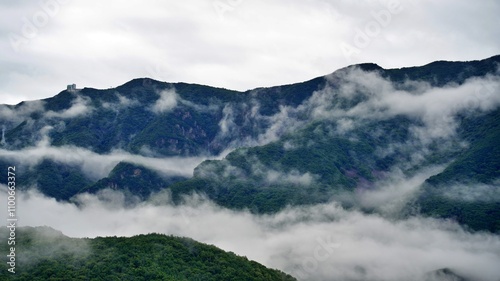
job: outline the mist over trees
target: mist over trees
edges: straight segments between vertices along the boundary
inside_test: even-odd
[[[149,280],[193,280],[201,276],[215,280],[270,280],[292,277],[260,265],[276,268],[299,279],[314,280],[497,280],[500,243],[500,150],[500,100],[499,55],[481,61],[461,62],[436,62],[420,67],[386,69],[374,64],[354,65],[302,83],[250,90],[243,92],[194,84],[161,82],[146,78],[133,80],[113,89],[101,90],[89,88],[62,92],[45,100],[24,102],[14,106],[1,105],[2,140],[0,144],[0,170],[15,164],[17,169],[19,215],[26,226],[49,225],[74,239],[44,228],[25,230],[24,254],[37,263],[16,278],[26,278],[37,272],[45,277],[63,273],[74,278],[148,276]],[[43,249],[53,247],[54,251],[44,259]],[[164,234],[187,237],[213,246]],[[1,190],[6,190],[6,183],[2,177]],[[248,260],[224,251],[247,256]]]

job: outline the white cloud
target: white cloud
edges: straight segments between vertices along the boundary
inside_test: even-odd
[[[229,147],[234,147],[263,145],[277,140],[284,135],[298,131],[316,120],[329,121],[335,124],[334,129],[328,129],[335,135],[343,135],[366,124],[403,116],[415,121],[410,127],[411,138],[405,143],[391,143],[387,149],[378,148],[377,153],[386,156],[398,150],[406,149],[410,146],[414,147],[413,151],[420,151],[411,156],[416,164],[425,154],[427,145],[439,139],[442,143],[441,149],[448,149],[448,141],[455,140],[456,130],[460,126],[457,114],[469,115],[490,112],[500,106],[500,76],[496,75],[468,79],[461,85],[451,84],[440,87],[432,87],[429,83],[409,80],[403,82],[403,86],[396,85],[376,72],[365,72],[356,67],[326,77],[330,83],[322,89],[315,92],[298,107],[280,106],[278,112],[270,116],[259,115],[259,103],[253,99],[251,106],[228,104],[223,108],[223,116],[219,123],[220,130],[218,138],[239,136]],[[262,130],[253,138],[241,138],[241,126],[251,130],[256,123]],[[241,124],[237,124],[235,120],[242,115],[247,119]],[[347,107],[343,104],[357,101],[354,105]],[[399,90],[400,87],[412,90]],[[367,132],[373,134],[378,132]]]
[[[23,121],[28,118],[31,114],[44,111],[44,101],[27,101],[20,105],[16,108],[13,106],[4,105],[0,105],[0,118],[8,122],[16,122]]]
[[[304,173],[300,173],[299,171],[293,170],[291,172],[285,173],[271,169],[266,171],[265,176],[266,182],[273,184],[281,184],[294,185],[309,186],[314,182],[317,177],[308,172]]]
[[[296,130],[305,124],[305,122],[296,117],[297,110],[289,106],[280,106],[279,112],[269,117],[263,116],[260,117],[270,124],[268,128],[266,128],[265,132],[258,136],[257,143],[261,145],[277,140],[286,133],[292,132]]]
[[[448,186],[441,191],[443,196],[452,200],[460,201],[473,202],[473,201],[480,202],[500,202],[500,181],[498,180],[491,184],[477,184],[471,185],[457,184]]]
[[[216,164],[212,163],[206,163],[197,170],[199,177],[208,178],[219,181],[223,181],[229,178],[239,178],[239,180],[249,180],[254,181],[259,184],[268,184],[309,186],[315,183],[319,178],[319,176],[308,172],[302,173],[297,170],[284,171],[278,167],[271,167],[260,162],[257,157],[251,157],[245,156],[251,168],[247,171],[235,166],[224,160]],[[247,153],[243,150],[233,152],[235,153]]]
[[[341,134],[353,128],[360,122],[368,122],[382,120],[402,115],[424,122],[422,126],[411,126],[411,132],[424,144],[437,139],[446,139],[454,136],[458,123],[455,118],[457,113],[487,112],[497,108],[500,104],[500,95],[496,94],[500,91],[500,76],[488,75],[486,77],[469,79],[460,85],[451,84],[443,87],[432,87],[426,83],[415,81],[408,81],[404,83],[413,85],[413,91],[398,90],[391,82],[383,78],[376,72],[365,72],[356,68],[334,76],[341,81],[331,79],[332,87],[327,86],[322,90],[315,92],[312,97],[301,106],[305,112],[312,112],[311,117],[317,119],[328,119],[337,121],[337,129]],[[364,99],[355,105],[346,109],[337,105],[340,97],[352,101],[360,98]]]
[[[256,99],[252,99],[247,103],[234,104],[232,103],[225,105],[222,111],[222,117],[219,122],[219,131],[215,141],[218,142],[230,141],[226,149],[232,149],[240,147],[247,147],[264,145],[277,140],[285,134],[295,131],[305,124],[304,120],[298,119],[296,114],[301,110],[290,106],[280,106],[278,112],[269,116],[260,114],[260,104]],[[253,132],[254,136],[247,135],[249,130]],[[239,123],[235,122],[239,119]],[[253,94],[257,93],[254,90]]]
[[[362,62],[375,62],[387,68],[425,64],[437,60],[464,60],[481,59],[500,53],[498,22],[499,4],[496,0],[485,0],[478,5],[469,1],[401,1],[402,12],[392,15],[391,22],[369,37],[369,44],[350,59],[345,58],[340,48],[342,41],[351,44],[359,30],[364,31],[370,23],[378,24],[373,15],[387,8],[386,1],[342,1],[328,2],[320,0],[302,1],[222,1],[232,7],[221,17],[214,8],[213,1],[163,2],[154,0],[121,2],[115,1],[91,1],[65,1],[47,21],[27,32],[25,18],[33,24],[33,16],[38,12],[44,12],[43,2],[16,3],[2,1],[0,9],[7,12],[0,20],[0,58],[3,67],[0,71],[0,94],[3,102],[10,103],[53,96],[70,83],[97,88],[105,88],[118,85],[137,77],[149,77],[165,81],[184,81],[242,90],[259,87],[292,83],[323,75],[350,64]],[[18,53],[14,51],[11,41],[13,34],[22,39]],[[428,46],[434,46],[431,53]]]
[[[18,161],[22,164],[32,166],[38,164],[44,159],[49,159],[61,163],[79,166],[84,173],[92,179],[96,180],[104,177],[108,175],[115,165],[122,161],[138,164],[167,175],[180,175],[190,177],[195,167],[208,158],[203,156],[195,157],[181,157],[155,158],[136,155],[120,150],[114,150],[108,154],[99,154],[84,148],[72,146],[68,146],[54,147],[49,145],[49,139],[45,137],[36,147],[30,147],[20,150],[8,150],[0,149],[0,158],[12,159]]]
[[[140,105],[139,101],[138,101],[134,99],[130,99],[125,96],[121,95],[120,93],[116,92],[115,94],[118,99],[118,102],[105,102],[101,104],[103,108],[112,110],[116,112],[121,110],[121,109]]]
[[[233,120],[234,118],[234,114],[232,106],[229,104],[224,107],[222,112],[223,116],[219,122],[219,126],[220,130],[219,131],[220,137],[224,137],[228,135],[231,136],[231,134],[233,134],[237,131],[236,126],[237,126]]]
[[[227,251],[231,251],[262,263],[267,266],[281,269],[305,280],[423,280],[422,276],[430,271],[442,268],[450,268],[459,274],[474,280],[496,281],[500,273],[497,265],[500,261],[500,236],[484,233],[468,233],[452,222],[416,217],[403,220],[391,220],[375,214],[369,215],[343,209],[334,203],[305,207],[290,208],[273,215],[253,215],[248,212],[227,210],[197,196],[187,198],[185,203],[175,206],[170,203],[168,194],[159,194],[150,202],[138,203],[135,207],[126,208],[115,190],[104,196],[83,194],[76,199],[81,207],[44,197],[34,191],[17,193],[17,208],[20,225],[47,225],[60,230],[65,234],[74,237],[117,236],[130,236],[135,234],[156,232],[190,237],[199,241],[216,245]],[[0,200],[6,201],[6,186],[1,186]]]
[[[375,182],[373,187],[368,189],[358,188],[354,194],[343,194],[347,198],[353,196],[356,204],[363,208],[371,210],[376,210],[377,212],[389,217],[399,217],[403,215],[402,211],[407,205],[409,201],[415,198],[424,182],[432,176],[440,173],[445,169],[447,165],[431,166],[419,171],[411,176],[405,176],[403,172],[396,168],[393,171],[385,173],[385,178]],[[346,198],[339,198],[341,201]]]
[[[45,117],[48,118],[64,118],[62,119],[72,118],[89,114],[92,112],[93,108],[90,104],[90,99],[88,98],[77,95],[75,99],[72,101],[71,106],[70,108],[60,111],[62,112],[49,111],[45,113]]]
[[[160,96],[159,98],[152,107],[151,109],[153,112],[158,114],[170,111],[176,107],[177,106],[179,97],[176,92],[172,89],[167,89],[169,90],[163,90],[157,94]]]

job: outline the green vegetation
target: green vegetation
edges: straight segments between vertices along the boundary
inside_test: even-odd
[[[284,137],[280,140],[263,146],[239,149],[229,154],[225,159],[218,161],[205,161],[196,168],[192,179],[174,184],[169,187],[175,200],[181,200],[181,195],[193,192],[201,192],[207,194],[214,201],[225,207],[240,209],[247,208],[254,212],[263,213],[271,213],[279,211],[288,205],[301,205],[327,202],[332,198],[345,191],[352,192],[356,187],[369,188],[376,179],[397,161],[409,156],[404,154],[388,157],[377,157],[375,151],[377,147],[383,147],[391,143],[405,141],[408,134],[407,126],[410,121],[404,118],[397,118],[387,121],[372,123],[353,132],[348,136],[331,137],[331,124],[323,122],[316,122],[299,131]],[[373,135],[364,132],[381,130],[392,127],[390,133]]]
[[[36,186],[46,195],[62,200],[67,200],[80,192],[97,192],[105,188],[116,189],[146,199],[153,192],[169,188],[176,202],[181,201],[184,195],[196,192],[203,193],[222,206],[237,209],[247,208],[256,213],[274,213],[289,205],[299,205],[325,202],[343,193],[373,188],[376,181],[384,178],[392,169],[400,169],[403,175],[409,176],[431,165],[450,163],[443,172],[428,179],[416,204],[420,205],[423,214],[456,219],[474,229],[499,230],[497,221],[489,218],[497,213],[498,205],[451,200],[442,196],[444,189],[453,184],[497,184],[500,177],[500,109],[486,113],[462,112],[456,115],[458,139],[446,141],[439,139],[423,146],[412,135],[413,129],[423,126],[422,120],[412,119],[411,115],[374,119],[350,116],[357,126],[345,132],[338,132],[338,118],[309,120],[310,114],[299,111],[294,118],[306,125],[273,142],[260,146],[237,149],[221,161],[207,161],[197,166],[193,178],[165,177],[144,167],[128,163],[119,163],[107,177],[97,181],[89,180],[77,166],[66,165],[47,159],[33,166],[20,167],[18,175],[21,189]],[[91,114],[71,118],[43,117],[43,113],[33,114],[14,121],[4,120],[6,144],[1,149],[14,150],[36,145],[42,137],[41,128],[53,127],[48,132],[53,146],[78,146],[100,153],[110,153],[114,149],[154,157],[216,155],[233,144],[248,139],[255,139],[273,124],[274,114],[284,107],[297,107],[328,84],[333,90],[325,95],[335,95],[335,90],[342,88],[343,76],[351,66],[330,75],[295,84],[264,88],[243,92],[186,83],[164,83],[145,78],[133,80],[114,89],[100,90],[86,88],[76,93],[64,91],[52,98],[44,100],[44,110],[59,112],[70,108],[80,96],[90,108]],[[396,88],[407,89],[415,86],[407,81],[422,81],[434,86],[462,83],[470,78],[483,76],[496,71],[500,55],[485,60],[468,62],[435,62],[424,66],[386,70],[375,64],[363,64],[356,66],[366,71],[376,71],[393,82]],[[159,91],[175,89],[180,99],[173,110],[159,114],[152,112],[151,108],[159,98]],[[359,90],[348,98],[332,98],[327,111],[346,110],[368,98]],[[226,116],[231,126],[223,133],[220,124]],[[0,159],[0,168],[5,171],[7,165],[13,165],[9,159]],[[470,103],[475,99],[473,92]],[[460,145],[463,140],[468,146]]]
[[[418,202],[421,213],[429,216],[441,218],[447,218],[451,219],[476,231],[485,230],[495,233],[500,233],[500,202],[480,200],[476,201],[471,201],[455,199],[450,199],[443,195],[443,191],[429,186],[426,186],[422,195],[419,197]]]
[[[396,69],[386,70],[385,73],[391,80],[398,82],[402,82],[407,79],[412,80],[419,80],[428,82],[435,86],[442,86],[451,83],[455,83],[462,84],[467,78],[483,76],[489,73],[495,73],[497,69],[497,65],[500,61],[500,54],[484,60],[463,62],[436,61],[420,67],[411,67]]]
[[[14,161],[0,160],[0,171],[7,171],[7,167],[16,165],[16,176],[17,188],[20,190],[25,190],[32,187],[36,187],[40,191],[47,196],[53,197],[58,200],[67,200],[79,192],[80,190],[93,183],[91,180],[86,177],[77,165],[70,165],[58,163],[49,159],[45,159],[32,167],[22,165]],[[0,183],[7,184],[7,177],[0,177]]]
[[[96,183],[86,187],[79,192],[82,193],[84,192],[95,193],[102,189],[109,188],[117,190],[125,191],[126,194],[137,196],[143,200],[147,199],[152,193],[167,187],[172,184],[187,179],[181,176],[162,177],[157,173],[140,165],[123,162],[119,162],[110,173],[108,177],[100,180]]]
[[[479,184],[494,184],[500,177],[500,148],[499,144],[500,136],[500,110],[496,110],[478,118],[462,118],[460,132],[461,137],[469,142],[469,147],[464,149],[446,169],[441,173],[428,179],[422,193],[417,200],[423,214],[435,217],[450,218],[475,230],[486,230],[500,233],[500,202],[483,200],[471,201],[447,198],[444,194],[450,186],[462,183],[473,186]]]
[[[8,267],[7,262],[2,262],[0,269],[0,280],[26,280],[30,281],[45,280],[165,280],[179,281],[206,280],[220,281],[225,280],[256,280],[283,281],[296,279],[278,270],[269,269],[258,263],[236,255],[232,253],[223,251],[214,246],[200,243],[191,239],[157,234],[140,235],[128,238],[122,237],[100,237],[93,239],[84,239],[68,238],[58,231],[45,227],[26,227],[17,229],[16,254],[16,275],[7,271]],[[6,227],[1,227],[0,232],[0,249],[3,254],[7,252],[7,239],[8,235]]]
[[[451,165],[447,167],[445,171],[438,175],[429,179],[427,182],[435,186],[448,184],[459,181],[464,182],[469,182],[490,183],[500,178],[500,108],[482,116],[468,117],[462,118],[459,134],[462,138],[470,143],[469,147],[464,149],[463,153],[459,155]]]

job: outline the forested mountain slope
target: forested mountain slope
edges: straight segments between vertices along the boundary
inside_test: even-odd
[[[141,201],[158,192],[169,192],[175,202],[181,202],[186,194],[201,193],[224,207],[250,210],[255,213],[274,213],[290,205],[312,204],[336,201],[349,208],[359,208],[367,212],[379,212],[379,205],[388,202],[366,203],[365,196],[384,189],[387,183],[418,178],[417,188],[399,188],[395,194],[401,193],[400,204],[405,205],[397,215],[405,216],[417,213],[454,219],[477,230],[485,229],[495,232],[500,230],[498,196],[500,163],[499,138],[500,110],[499,55],[482,61],[460,62],[435,62],[424,66],[385,70],[376,64],[363,64],[347,67],[328,75],[300,83],[240,92],[194,84],[160,82],[145,78],[133,80],[114,89],[100,90],[89,88],[73,91],[63,91],[52,98],[0,107],[0,122],[3,126],[0,153],[1,168],[16,164],[21,188],[36,188],[46,195],[63,201],[86,192],[97,193],[107,188],[122,191]]]
[[[203,244],[190,239],[156,234],[150,234],[131,237],[100,237],[92,239],[72,238],[66,237],[60,232],[47,227],[25,227],[17,229],[16,261],[16,274],[7,271],[8,265],[4,262],[1,267],[0,274],[0,279],[5,280],[145,280],[267,280],[296,280],[295,278],[276,270],[269,269],[258,263],[236,255],[232,253],[225,252],[214,246]],[[7,245],[8,230],[3,226],[0,230],[1,253],[8,252]]]

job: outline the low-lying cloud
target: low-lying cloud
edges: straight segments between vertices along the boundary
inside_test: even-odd
[[[106,177],[116,164],[123,161],[132,163],[144,166],[165,175],[179,175],[189,177],[193,175],[194,168],[208,158],[203,156],[195,157],[178,157],[156,158],[132,154],[122,150],[116,149],[107,154],[99,154],[84,148],[73,146],[67,146],[55,147],[50,145],[48,139],[46,138],[36,146],[18,150],[10,150],[0,149],[0,158],[12,160],[22,165],[35,166],[45,159],[52,160],[59,163],[76,166],[80,167],[83,173],[91,179],[96,180]]]
[[[233,147],[263,145],[277,140],[284,135],[298,131],[314,121],[326,121],[333,124],[333,133],[338,136],[344,136],[355,129],[368,124],[402,116],[414,121],[409,128],[411,139],[406,143],[399,144],[404,148],[411,146],[423,149],[433,142],[454,139],[460,123],[459,115],[471,116],[489,112],[500,107],[500,76],[496,74],[489,74],[483,77],[468,79],[460,85],[452,83],[437,88],[426,82],[409,80],[399,83],[394,83],[377,72],[368,72],[355,67],[326,76],[328,82],[324,88],[315,92],[311,96],[298,106],[281,105],[277,113],[267,116],[260,114],[260,103],[254,99],[247,105],[228,104],[224,108],[222,117],[219,123],[220,130],[218,138],[224,139],[240,135],[243,127],[248,131],[256,126],[262,129],[252,138],[238,138],[229,145]],[[239,124],[234,120],[243,118],[244,122]]]
[[[346,120],[382,120],[401,115],[410,117],[421,121],[424,126],[414,126],[412,129],[413,135],[426,144],[431,140],[450,137],[454,135],[458,122],[455,118],[458,113],[487,112],[497,108],[500,104],[500,77],[496,75],[489,75],[479,78],[470,78],[460,85],[450,84],[443,87],[431,87],[429,83],[414,81],[406,81],[403,87],[399,87],[376,72],[366,72],[356,68],[342,74],[339,82],[332,79],[331,83],[341,87],[335,89],[328,87],[316,93],[309,101],[313,108],[311,116],[321,119],[337,119],[344,120],[340,129],[345,129]],[[345,109],[341,108],[337,105],[332,107],[338,98],[343,98],[348,100],[363,99],[352,107]],[[397,88],[410,88],[407,84],[411,84],[411,90],[403,90]]]
[[[481,184],[467,185],[458,183],[454,185],[447,186],[446,189],[442,189],[442,196],[449,199],[460,202],[460,201],[471,202],[500,202],[500,179],[491,184]]]
[[[405,176],[403,172],[397,168],[387,174],[385,179],[375,182],[373,187],[369,189],[358,188],[354,194],[345,194],[338,199],[343,200],[352,200],[352,203],[364,209],[374,210],[387,217],[398,217],[406,215],[401,213],[410,201],[415,198],[425,181],[432,176],[438,174],[444,170],[447,165],[440,165],[427,167],[410,176]]]
[[[154,113],[158,114],[170,111],[174,109],[177,106],[179,97],[175,90],[171,89],[165,89],[167,90],[163,90],[158,93],[159,97],[159,98],[151,108],[151,109]]]
[[[409,80],[399,83],[395,83],[383,77],[377,72],[367,72],[357,68],[350,68],[333,74],[327,77],[328,82],[324,88],[313,93],[312,96],[296,107],[282,105],[274,115],[266,116],[260,114],[258,101],[245,111],[252,121],[239,126],[234,121],[242,109],[232,105],[227,105],[220,123],[221,135],[228,136],[239,134],[243,126],[248,131],[255,124],[262,128],[254,138],[239,138],[231,143],[231,147],[263,145],[277,140],[284,135],[297,132],[316,121],[326,122],[330,137],[346,137],[355,141],[358,136],[349,133],[365,126],[367,135],[386,134],[386,131],[377,131],[375,124],[401,117],[408,122],[408,138],[395,140],[389,143],[384,143],[376,148],[377,155],[384,157],[400,154],[406,156],[403,162],[397,164],[406,169],[422,163],[433,150],[429,149],[431,145],[440,143],[432,149],[442,152],[465,148],[468,144],[457,138],[457,131],[464,116],[473,117],[496,110],[500,105],[500,76],[491,74],[478,78],[470,78],[460,85],[451,83],[441,87],[435,87],[426,82]],[[286,142],[286,149],[298,148],[294,142]]]
[[[93,108],[90,104],[90,98],[84,97],[77,95],[75,99],[72,102],[70,108],[63,110],[59,112],[51,111],[46,112],[45,115],[46,118],[61,118],[63,119],[72,118],[85,115],[90,114]]]
[[[409,178],[402,176],[403,172],[394,171],[386,181],[380,181],[374,190],[358,189],[353,198],[361,207],[375,209],[376,213],[366,214],[354,209],[346,210],[336,202],[304,207],[291,207],[273,215],[258,215],[245,211],[234,211],[223,208],[199,195],[186,197],[185,202],[174,206],[167,192],[156,194],[147,202],[136,202],[134,206],[126,206],[123,193],[106,189],[95,195],[81,194],[73,198],[77,204],[60,202],[42,195],[33,190],[18,193],[18,214],[22,225],[48,225],[74,237],[118,235],[128,236],[141,233],[156,232],[190,237],[248,257],[271,267],[279,268],[304,280],[423,280],[425,274],[444,267],[473,280],[497,280],[500,275],[500,236],[489,233],[470,233],[453,222],[414,216],[398,220],[394,215],[418,190],[422,182],[430,176],[444,170],[442,166],[430,168]],[[437,140],[454,138],[459,122],[455,117],[458,113],[473,114],[491,111],[500,106],[500,79],[497,75],[470,79],[461,85],[449,85],[437,88],[425,83],[407,81],[412,87],[397,87],[376,73],[367,73],[355,68],[343,76],[340,88],[333,85],[314,93],[312,97],[297,107],[282,106],[277,114],[270,116],[258,115],[258,104],[249,107],[247,117],[268,125],[255,139],[244,140],[238,144],[262,144],[279,139],[284,134],[301,128],[311,120],[328,120],[337,125],[335,134],[343,135],[368,122],[384,120],[401,115],[417,120],[410,129],[411,141],[394,144],[376,152],[382,155],[410,146],[416,151],[415,158],[425,155],[425,146]],[[94,179],[104,178],[119,161],[126,161],[142,165],[165,174],[192,175],[193,169],[207,157],[188,157],[152,158],[115,150],[107,154],[98,154],[84,148],[71,146],[53,147],[47,137],[36,146],[14,151],[0,149],[0,157],[14,160],[32,166],[44,159],[79,166],[85,174]],[[253,176],[258,176],[269,182],[298,183],[305,185],[315,182],[315,175],[293,171],[284,172],[254,162],[252,168]],[[498,200],[498,185],[467,186],[458,185],[450,188],[449,196],[463,200]],[[159,99],[151,109],[157,113],[168,112],[183,102],[173,90],[161,91]],[[221,137],[235,133],[234,108],[226,105],[220,124]],[[81,98],[65,111],[50,114],[62,118],[84,114],[89,107]],[[244,175],[237,167],[227,166],[223,172],[233,176]],[[350,107],[339,105],[339,98],[356,103]],[[6,189],[3,185],[0,191],[0,200],[6,200]],[[13,113],[5,106],[0,113],[6,116]],[[33,109],[26,108],[26,115],[41,106],[33,103]],[[286,142],[287,149],[295,149],[296,143]]]
[[[0,119],[5,120],[5,122],[11,122],[16,123],[28,118],[31,114],[36,113],[43,112],[45,109],[45,102],[40,100],[35,101],[28,101],[24,102],[17,107],[12,106],[8,105],[0,105]]]
[[[115,96],[117,97],[118,101],[116,102],[103,102],[101,106],[106,109],[108,109],[117,112],[125,108],[136,106],[141,106],[140,102],[134,99],[130,99],[123,95],[117,92],[115,92]]]
[[[303,280],[423,280],[426,273],[443,268],[450,268],[456,273],[474,280],[497,281],[500,274],[500,236],[487,233],[469,233],[453,222],[419,217],[402,220],[392,220],[376,214],[367,215],[357,211],[344,209],[334,202],[313,206],[289,208],[273,215],[254,215],[247,211],[234,211],[222,208],[202,197],[196,195],[186,198],[183,204],[173,206],[167,193],[156,194],[149,202],[140,203],[128,209],[120,199],[124,196],[116,191],[107,190],[106,200],[99,199],[99,195],[82,194],[75,198],[79,207],[72,203],[58,202],[32,190],[18,193],[17,208],[20,225],[48,225],[72,237],[125,236],[155,232],[191,237],[201,242],[213,244],[227,251],[231,251],[262,263],[267,266],[281,269]],[[0,186],[0,200],[7,200],[6,186]]]
[[[294,169],[287,171],[278,167],[271,167],[262,163],[257,157],[253,156],[251,157],[246,157],[250,167],[246,170],[236,166],[233,166],[230,162],[226,161],[206,163],[197,169],[197,176],[203,178],[219,181],[224,181],[230,178],[237,178],[240,180],[253,181],[259,185],[261,184],[270,185],[293,185],[308,186],[315,183],[320,177],[320,176],[307,172],[302,173],[299,171]],[[242,150],[234,153],[246,153]]]

